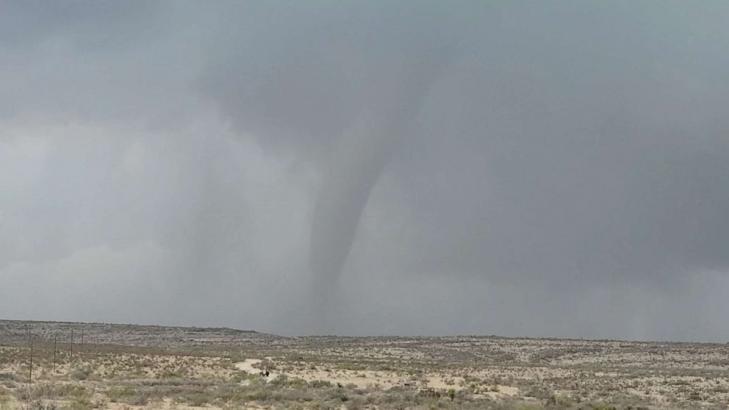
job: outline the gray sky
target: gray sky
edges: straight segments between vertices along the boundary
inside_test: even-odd
[[[482,334],[688,340],[729,339],[729,86],[729,5],[725,2],[548,2],[161,2],[0,1],[0,317],[13,318],[230,326],[284,334]]]

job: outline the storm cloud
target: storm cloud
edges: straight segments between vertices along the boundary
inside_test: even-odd
[[[283,2],[0,2],[0,317],[223,325],[287,334],[486,334],[724,341],[729,335],[726,294],[729,289],[729,107],[727,5],[722,2],[503,2],[499,3]]]

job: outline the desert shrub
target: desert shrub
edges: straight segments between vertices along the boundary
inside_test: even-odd
[[[215,392],[215,402],[226,404],[224,403],[238,402],[245,401],[245,397],[246,387],[235,384],[226,384],[217,388]]]
[[[24,408],[39,409],[54,409],[58,407],[55,404],[46,400],[55,400],[62,399],[68,402],[61,408],[76,410],[87,409],[95,407],[91,400],[91,394],[82,386],[70,384],[38,384],[18,391],[18,399],[29,404]]]
[[[289,381],[288,385],[290,388],[297,389],[305,389],[308,387],[308,383],[304,380],[299,378],[290,378]]]
[[[192,406],[200,407],[205,405],[211,402],[214,398],[211,392],[207,391],[190,391],[184,393],[176,398],[176,401],[183,402],[188,404]]]
[[[184,376],[183,372],[178,369],[165,369],[157,375],[157,378],[169,379],[172,378],[181,378]]]
[[[72,379],[77,380],[86,380],[92,375],[93,371],[90,367],[84,366],[82,367],[78,367],[72,370],[69,375]]]
[[[309,381],[309,386],[313,388],[327,388],[332,387],[332,386],[331,382],[322,380],[315,380],[310,382]]]
[[[249,380],[253,377],[247,373],[243,371],[234,371],[231,376],[230,381],[234,383],[240,383],[245,380]]]
[[[271,396],[269,391],[264,387],[260,387],[246,392],[244,396],[244,401],[264,401],[268,400]]]
[[[289,381],[289,377],[284,374],[281,374],[273,379],[268,383],[270,384],[277,387],[282,387],[288,385]]]
[[[71,397],[84,397],[90,395],[83,386],[72,384],[54,384],[40,383],[29,387],[24,388],[18,391],[18,398],[23,401],[31,401],[37,399],[55,399]]]
[[[10,400],[11,395],[10,391],[2,387],[0,387],[0,409],[4,409],[7,404]]]
[[[496,408],[506,410],[541,410],[544,408],[539,405],[531,403],[506,403]]]
[[[106,394],[110,401],[116,403],[122,403],[130,405],[147,405],[149,401],[149,394],[147,390],[141,389],[136,389],[130,386],[124,386],[122,387],[114,387],[107,391]]]
[[[54,410],[58,408],[54,403],[50,402],[45,402],[39,399],[40,400],[34,400],[24,404],[21,408],[29,410]],[[10,407],[9,405],[8,409],[14,409],[17,407]],[[3,404],[0,409],[6,409]],[[2,404],[1,400],[0,404]]]
[[[692,391],[689,395],[689,400],[696,401],[700,401],[703,399],[701,394],[697,391]]]
[[[107,397],[109,398],[111,402],[123,402],[124,398],[132,396],[135,394],[135,390],[129,386],[122,387],[113,387],[106,392]]]
[[[55,397],[67,397],[71,396],[76,397],[88,396],[90,394],[85,387],[75,384],[62,384],[58,385],[52,385],[52,388],[55,394]]]
[[[602,403],[594,403],[590,405],[590,409],[595,410],[616,410],[618,409],[614,406],[608,404]]]
[[[547,408],[567,408],[571,407],[574,403],[574,401],[567,397],[559,395],[553,395],[547,399],[546,404]]]
[[[313,394],[308,389],[304,388],[302,389],[294,389],[285,391],[285,399],[290,402],[312,402],[315,398]]]
[[[525,392],[525,396],[543,400],[547,400],[551,399],[554,395],[552,390],[544,386],[532,386]]]
[[[9,372],[0,373],[0,384],[8,388],[13,388],[17,387],[17,384],[22,382],[21,378],[15,373]]]
[[[94,407],[89,396],[77,396],[79,397],[74,397],[71,401],[64,406],[63,407],[64,410],[85,410],[94,408]]]

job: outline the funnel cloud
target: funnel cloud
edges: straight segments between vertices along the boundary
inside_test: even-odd
[[[310,267],[315,275],[320,275],[323,281],[335,281],[340,273],[352,245],[363,209],[366,205],[372,189],[394,151],[400,148],[400,142],[415,137],[408,134],[413,132],[417,116],[441,66],[445,64],[449,56],[444,53],[432,56],[424,68],[425,58],[417,56],[404,60],[401,55],[394,59],[400,66],[387,67],[382,74],[384,80],[370,85],[374,90],[366,91],[367,98],[352,126],[347,129],[334,147],[316,204],[313,217],[311,238]]]

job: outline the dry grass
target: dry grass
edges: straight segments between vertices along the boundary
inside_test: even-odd
[[[729,346],[718,344],[655,343],[474,337],[428,338],[348,338],[326,337],[287,338],[225,329],[194,329],[95,324],[33,323],[34,344],[33,385],[28,384],[29,349],[22,322],[0,321],[0,409],[28,408],[113,409],[154,408],[303,408],[310,409],[419,408],[565,409],[654,408],[729,408]],[[57,344],[55,371],[52,337],[66,338],[71,329],[96,343]],[[258,374],[268,369],[269,377]]]

